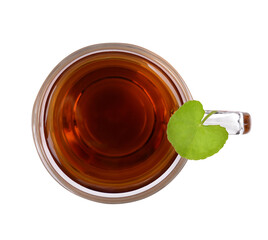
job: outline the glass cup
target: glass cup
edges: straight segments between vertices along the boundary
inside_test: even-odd
[[[121,203],[135,201],[150,196],[165,186],[181,171],[187,160],[179,156],[167,140],[166,135],[166,126],[169,118],[182,104],[193,99],[183,79],[170,64],[156,54],[135,45],[119,43],[105,43],[86,47],[75,52],[63,59],[51,72],[41,87],[34,104],[32,118],[32,128],[34,140],[38,153],[44,165],[48,171],[63,187],[80,196],[94,201],[106,203]],[[250,114],[241,112],[218,111],[205,121],[206,125],[220,125],[226,128],[229,134],[246,134],[250,129]]]

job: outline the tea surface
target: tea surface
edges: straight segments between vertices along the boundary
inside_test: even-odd
[[[104,192],[124,192],[134,190],[144,186],[155,180],[167,170],[177,156],[173,148],[167,140],[166,131],[167,123],[171,115],[178,107],[179,94],[169,90],[172,83],[164,71],[154,64],[139,56],[122,52],[96,53],[80,60],[73,64],[61,74],[51,89],[45,115],[45,134],[49,149],[55,161],[65,174],[78,183],[93,190]]]

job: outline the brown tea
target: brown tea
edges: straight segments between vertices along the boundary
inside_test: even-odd
[[[167,123],[171,115],[179,106],[180,96],[175,87],[171,87],[173,83],[165,72],[155,64],[140,56],[124,52],[115,52],[96,53],[83,58],[70,65],[65,71],[60,74],[50,92],[45,113],[45,134],[49,149],[55,161],[64,173],[76,182],[86,187],[96,191],[116,193],[134,190],[142,187],[154,181],[168,169],[177,155],[167,139],[166,132]]]

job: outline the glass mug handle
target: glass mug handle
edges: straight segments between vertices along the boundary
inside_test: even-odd
[[[236,111],[215,111],[214,115],[213,113],[209,118],[208,117],[204,123],[204,125],[219,125],[226,128],[227,131],[229,135],[240,135],[245,134],[249,132],[251,127],[251,118],[249,113]],[[209,113],[213,112],[210,110],[206,110],[205,113],[204,117],[206,117]]]

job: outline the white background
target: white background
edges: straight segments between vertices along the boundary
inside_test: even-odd
[[[268,35],[268,1],[218,1],[214,0],[156,1],[143,0],[127,1],[96,1],[16,1],[1,1],[0,6],[0,75],[0,103],[1,108],[0,127],[1,155],[0,176],[1,192],[0,203],[0,239],[92,239],[96,240],[117,239],[173,239],[194,240],[249,239],[268,240],[268,158],[267,123]],[[239,110],[251,113],[252,119],[252,131],[246,136],[230,136],[224,148],[217,154],[203,161],[189,161],[179,175],[165,188],[151,197],[134,203],[111,205],[97,203],[80,198],[61,187],[48,173],[41,163],[33,143],[31,129],[31,113],[34,100],[45,78],[57,63],[70,53],[85,46],[103,42],[126,42],[142,46],[160,55],[172,64],[184,78],[194,98],[201,101],[206,109]]]

